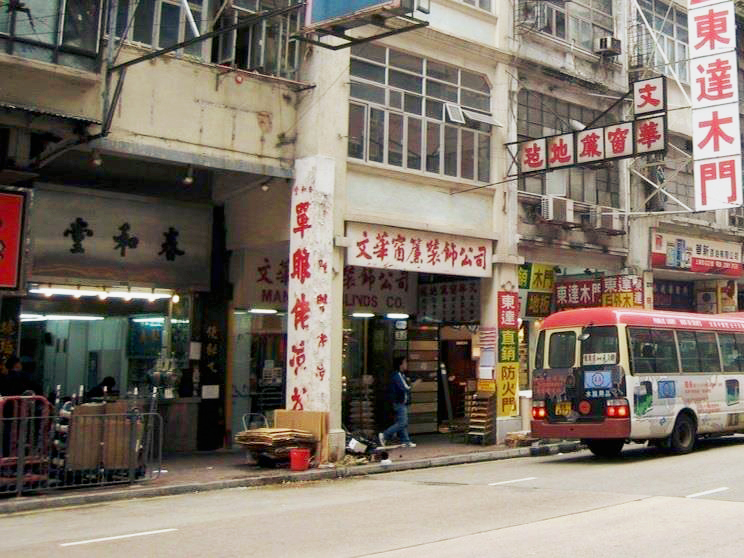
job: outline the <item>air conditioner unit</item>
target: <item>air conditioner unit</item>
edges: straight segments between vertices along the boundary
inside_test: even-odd
[[[590,211],[590,224],[592,229],[610,234],[625,234],[624,220],[621,212],[615,209],[606,207],[593,207]]]
[[[574,217],[574,204],[573,200],[552,196],[544,196],[541,201],[541,210],[542,218],[546,221],[557,224],[575,224]]]
[[[602,37],[595,40],[594,50],[595,54],[598,54],[606,56],[616,56],[621,54],[621,43],[620,39],[608,36],[606,37]]]

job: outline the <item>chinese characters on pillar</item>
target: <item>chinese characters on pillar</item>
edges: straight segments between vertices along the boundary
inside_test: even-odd
[[[607,160],[630,157],[642,154],[661,152],[666,149],[667,126],[666,115],[666,78],[661,77],[634,82],[634,120],[547,137],[527,140],[517,143],[518,175],[580,165],[592,164]]]
[[[486,277],[491,275],[492,244],[491,240],[486,240],[358,223],[348,223],[347,228],[347,236],[349,240],[347,251],[347,262],[351,265],[386,269],[391,268],[409,271],[450,274],[463,276]]]
[[[334,173],[332,160],[319,157],[297,160],[297,177],[291,195],[290,249],[287,274],[275,274],[267,259],[259,269],[262,283],[277,288],[275,284],[287,281],[288,312],[287,393],[287,408],[295,410],[330,411],[330,389],[328,375],[331,369],[331,291],[333,248],[333,217],[332,200]]]
[[[695,200],[695,209],[699,211],[740,206],[742,202],[741,181],[741,156],[739,114],[738,76],[736,50],[735,6],[733,1],[688,0],[688,8],[692,117]]]
[[[495,378],[497,387],[497,416],[514,416],[518,414],[519,348],[518,339],[519,317],[520,312],[519,305],[519,292],[505,291],[499,291],[497,295],[498,351],[498,365]]]

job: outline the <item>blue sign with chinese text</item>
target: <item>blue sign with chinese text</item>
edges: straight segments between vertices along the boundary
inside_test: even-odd
[[[308,24],[313,25],[321,22],[325,22],[350,15],[361,10],[372,9],[376,7],[386,7],[397,8],[402,4],[413,3],[406,0],[387,0],[383,1],[377,0],[311,0],[308,5],[309,13],[309,19]]]

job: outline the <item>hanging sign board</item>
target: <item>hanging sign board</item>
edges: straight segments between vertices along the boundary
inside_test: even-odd
[[[735,3],[731,1],[688,0],[688,18],[691,84],[695,211],[731,208],[742,205],[741,148],[740,142],[738,76],[736,48]]]

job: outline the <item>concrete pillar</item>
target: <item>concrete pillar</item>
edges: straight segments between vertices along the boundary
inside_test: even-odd
[[[313,89],[299,93],[296,132],[296,159],[319,157],[334,161],[332,211],[333,238],[344,236],[344,217],[346,210],[346,169],[348,121],[349,75],[350,49],[334,51],[311,45],[304,48],[301,80],[316,85]],[[343,270],[345,258],[344,247],[333,246],[328,282],[329,294],[329,303],[325,310],[329,314],[330,340],[330,366],[327,371],[328,399],[325,409],[329,414],[329,454],[332,459],[343,456],[345,437],[342,427],[341,406],[343,323]]]

